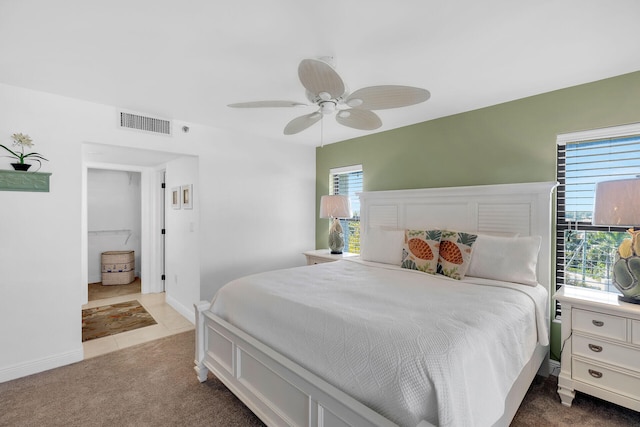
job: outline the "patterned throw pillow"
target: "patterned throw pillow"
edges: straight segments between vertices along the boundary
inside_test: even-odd
[[[402,268],[417,270],[431,274],[435,274],[437,269],[439,248],[439,244],[441,235],[441,230],[405,230],[405,235],[402,254]]]
[[[438,263],[437,268],[437,272],[454,279],[461,280],[465,275],[470,264],[472,251],[472,246],[475,242],[478,236],[474,234],[447,230],[443,230],[441,238]]]

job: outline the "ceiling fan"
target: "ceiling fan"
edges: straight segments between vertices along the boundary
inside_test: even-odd
[[[349,93],[342,79],[329,62],[330,58],[324,59],[303,59],[298,66],[299,79],[306,90],[306,96],[309,101],[319,107],[315,112],[297,117],[290,121],[283,130],[285,135],[297,134],[319,121],[323,116],[335,113],[336,121],[342,125],[361,130],[373,130],[379,128],[382,124],[380,117],[372,111],[403,107],[420,103],[429,99],[430,95],[429,91],[419,88],[407,86],[392,85],[370,86]],[[295,107],[308,105],[293,101],[267,100],[261,101],[234,103],[227,106],[235,108]]]

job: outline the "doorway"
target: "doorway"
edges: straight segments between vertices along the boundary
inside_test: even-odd
[[[88,181],[90,170],[115,171],[126,174],[133,173],[139,176],[140,199],[139,204],[140,231],[139,236],[140,243],[139,257],[136,253],[136,275],[141,278],[141,294],[164,292],[163,279],[163,253],[162,216],[164,208],[163,191],[164,172],[167,164],[183,156],[179,154],[93,143],[84,143],[82,146],[83,156],[82,181],[83,185],[82,197],[81,248],[81,274],[82,280],[80,294],[81,304],[86,304],[88,300],[87,285],[90,281],[89,258],[89,207]],[[126,240],[125,232],[120,236],[110,236],[114,239],[121,238],[121,243]]]
[[[167,167],[184,155],[98,144],[86,142],[83,146],[82,189],[81,254],[82,282],[79,287],[82,308],[86,309],[121,303],[127,300],[137,300],[156,321],[155,325],[124,333],[83,342],[84,357],[88,358],[127,346],[192,329],[193,321],[181,311],[172,306],[169,294],[164,292],[164,235],[161,231],[164,226],[165,205],[163,184]],[[96,279],[95,264],[99,262],[96,255],[90,260],[89,249],[96,244],[89,240],[98,238],[111,241],[107,249],[131,249],[135,239],[139,239],[139,246],[135,246],[135,276],[141,279],[139,290],[134,294],[127,294],[88,302],[88,282]],[[128,191],[130,183],[137,194],[136,200],[121,195],[104,197],[121,197],[131,204],[137,204],[138,208],[135,213],[128,212],[119,216],[137,217],[139,224],[139,232],[135,231],[138,226],[105,219],[107,226],[96,226],[95,210],[91,206],[98,194],[94,194],[93,173],[109,176],[113,180],[124,181],[123,187],[115,193]],[[111,216],[118,216],[119,212],[107,206]],[[92,248],[97,255],[103,249]],[[124,159],[128,164],[120,163]]]
[[[87,304],[87,280],[89,276],[88,261],[88,200],[87,187],[88,172],[91,168],[140,173],[141,208],[140,255],[139,275],[141,279],[141,291],[143,295],[151,293],[163,293],[168,304],[193,323],[194,321],[193,302],[198,300],[200,296],[199,212],[199,177],[197,156],[94,143],[84,143],[82,147],[83,153],[82,183],[81,262],[83,283],[79,284],[81,288],[81,305]],[[191,185],[196,198],[192,208],[177,210],[169,205],[169,200],[163,201],[164,193],[182,185]],[[162,234],[164,216],[162,212],[166,213],[166,221],[167,235]],[[166,190],[162,187],[166,172]],[[163,281],[163,272],[168,280]],[[166,264],[164,259],[166,252]]]
[[[87,174],[88,264],[88,301],[129,293],[127,288],[140,288],[141,244],[141,172],[89,168]]]

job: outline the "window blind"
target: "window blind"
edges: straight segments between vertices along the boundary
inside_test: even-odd
[[[363,189],[363,171],[361,165],[354,165],[341,168],[331,169],[330,174],[330,194],[335,195],[345,195],[349,197],[353,214],[352,218],[340,220],[342,226],[344,231],[345,247],[345,251],[352,253],[360,253],[360,203],[358,195]]]
[[[592,288],[606,291],[617,292],[611,283],[611,270],[617,248],[622,240],[629,235],[625,231],[629,227],[597,226],[592,224],[593,207],[596,183],[601,181],[630,178],[640,175],[640,126],[626,126],[559,136],[557,148],[557,178],[558,182],[556,206],[556,289],[565,284]],[[556,316],[561,316],[561,307],[556,303]],[[615,135],[608,138],[606,134]]]

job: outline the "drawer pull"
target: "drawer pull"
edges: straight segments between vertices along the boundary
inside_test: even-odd
[[[603,348],[600,346],[592,344],[588,344],[589,349],[593,351],[594,352],[601,352]]]
[[[604,323],[603,321],[596,320],[592,320],[593,325],[598,326],[596,327],[601,327],[605,324]]]
[[[601,372],[590,369],[588,371],[591,376],[595,378],[601,378],[603,374]]]

